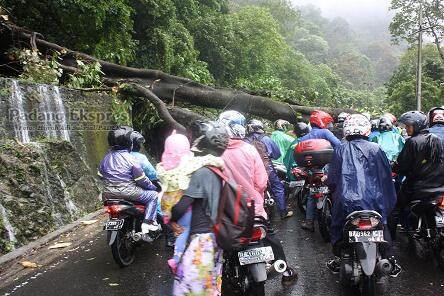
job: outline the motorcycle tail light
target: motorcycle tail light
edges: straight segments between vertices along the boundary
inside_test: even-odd
[[[118,205],[106,205],[105,208],[106,213],[108,213],[111,217],[115,217],[119,215],[121,211],[122,211],[128,207],[129,206],[124,205],[120,205],[116,204]]]
[[[142,213],[145,213],[145,206],[143,205],[135,205],[134,207]]]
[[[352,224],[356,226],[357,226],[358,229],[363,230],[368,230],[376,227],[379,223],[379,219],[372,217],[368,218],[357,218],[352,221]]]
[[[259,241],[266,237],[266,232],[264,228],[260,227],[255,227],[254,229],[253,227],[253,232],[252,234],[251,241]]]
[[[444,196],[440,196],[438,200],[439,201],[438,204],[440,208],[444,208]]]
[[[312,195],[314,199],[320,199],[324,196],[323,193],[316,193]]]

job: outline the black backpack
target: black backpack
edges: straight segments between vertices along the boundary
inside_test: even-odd
[[[254,205],[254,200],[243,190],[242,186],[228,180],[228,177],[223,174],[218,168],[209,166],[208,168],[220,177],[224,181],[222,188],[218,206],[218,211],[216,220],[213,226],[213,231],[215,235],[218,246],[226,251],[234,251],[239,250],[250,242],[253,230],[255,210]]]

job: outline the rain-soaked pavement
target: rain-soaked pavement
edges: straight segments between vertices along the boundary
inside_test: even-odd
[[[113,261],[110,250],[105,243],[105,233],[99,232],[95,239],[83,242],[78,249],[67,252],[51,264],[41,268],[21,278],[16,279],[10,284],[0,290],[0,296],[12,295],[17,296],[31,295],[36,296],[54,296],[137,295],[151,296],[170,295],[172,277],[166,265],[166,261],[171,254],[171,250],[165,248],[163,238],[152,245],[143,245],[138,251],[136,262],[130,267],[123,269],[119,268]],[[289,262],[299,272],[299,279],[296,285],[288,290],[282,290],[279,277],[266,283],[266,294],[275,296],[282,295],[341,295],[337,277],[329,273],[325,266],[325,262],[331,255],[329,245],[322,242],[319,234],[306,233],[299,228],[299,217],[293,217],[285,221],[278,221],[279,237],[283,242]],[[404,269],[403,273],[396,279],[391,279],[391,296],[410,295],[432,296],[444,294],[444,272],[435,267],[430,259],[423,259],[414,254],[408,252],[405,241],[395,243],[395,253]]]

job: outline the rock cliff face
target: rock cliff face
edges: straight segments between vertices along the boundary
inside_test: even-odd
[[[40,237],[55,229],[101,207],[99,192],[99,184],[95,178],[97,165],[107,150],[106,135],[112,121],[111,98],[105,94],[87,93],[46,85],[32,84],[9,79],[0,79],[0,251],[0,255]]]

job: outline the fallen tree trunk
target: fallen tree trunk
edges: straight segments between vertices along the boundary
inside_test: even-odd
[[[353,110],[346,109],[300,106],[274,101],[270,98],[252,95],[243,92],[230,89],[207,86],[186,78],[170,75],[157,70],[131,68],[104,61],[83,53],[74,51],[36,37],[36,35],[13,25],[1,22],[0,34],[4,35],[7,30],[15,37],[11,44],[18,39],[22,41],[31,41],[42,52],[59,51],[62,55],[63,70],[70,72],[76,71],[74,60],[80,58],[89,61],[95,61],[100,63],[103,71],[110,84],[130,80],[134,82],[138,82],[145,87],[140,88],[136,87],[136,92],[147,99],[155,105],[163,119],[174,128],[182,130],[183,126],[175,121],[164,104],[160,104],[158,99],[168,102],[172,102],[173,106],[175,102],[182,102],[194,105],[225,110],[232,109],[271,120],[284,119],[296,123],[298,113],[305,116],[318,108],[336,116],[341,112],[353,112]],[[176,110],[176,116],[186,116],[197,117],[195,115]]]

